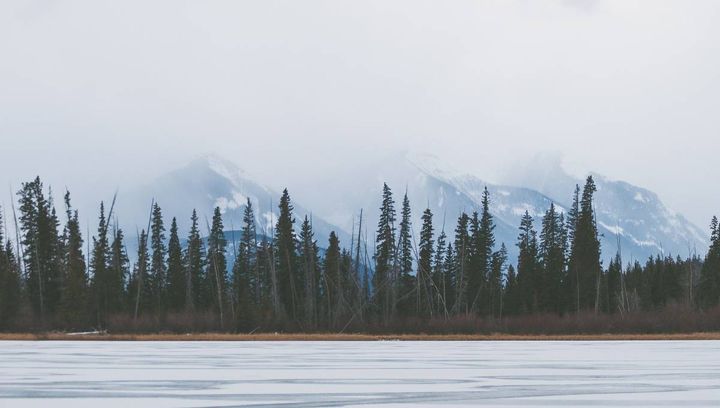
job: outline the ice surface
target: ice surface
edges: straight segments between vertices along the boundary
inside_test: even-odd
[[[242,406],[355,407],[504,406],[720,406],[720,342],[708,341],[592,342],[257,342],[18,342],[0,342],[0,407],[209,407]]]

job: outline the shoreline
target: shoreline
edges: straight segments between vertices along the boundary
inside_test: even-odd
[[[217,333],[197,333],[179,334],[167,333],[145,334],[80,334],[53,332],[47,333],[0,333],[0,341],[653,341],[676,340],[720,340],[720,332],[633,334],[574,334],[540,335],[532,334],[522,335],[497,333],[493,334],[395,334],[397,335],[314,333],[269,333],[247,334]]]

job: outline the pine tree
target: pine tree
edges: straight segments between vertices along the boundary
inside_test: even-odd
[[[540,302],[540,296],[539,289],[542,283],[542,279],[539,266],[537,235],[533,225],[533,218],[526,210],[520,225],[520,233],[517,244],[519,250],[517,272],[518,287],[522,298],[524,300],[522,310],[527,313],[532,313],[538,310],[538,306]]]
[[[416,275],[417,279],[417,315],[425,317],[433,316],[434,312],[433,303],[434,296],[433,281],[433,263],[435,247],[432,220],[433,214],[429,208],[424,211],[422,218],[422,225],[420,235],[419,249],[418,270]]]
[[[166,263],[167,255],[167,250],[165,242],[165,229],[161,209],[157,203],[154,203],[152,211],[150,233],[150,248],[152,252],[150,267],[150,278],[151,298],[149,300],[154,310],[163,310],[165,306],[166,283],[167,277],[167,267]]]
[[[382,202],[376,237],[375,262],[375,273],[373,277],[374,299],[377,306],[379,315],[386,324],[392,317],[394,301],[393,290],[396,284],[394,274],[394,260],[396,255],[395,234],[395,225],[396,215],[394,207],[394,201],[392,197],[392,192],[388,185],[384,184],[383,189]]]
[[[63,320],[72,327],[77,327],[85,322],[88,305],[88,279],[85,258],[82,250],[83,244],[77,210],[73,211],[70,202],[70,193],[66,192],[64,199],[66,208],[67,221],[64,230],[63,238],[64,244],[63,259],[64,273],[62,299],[62,310]]]
[[[228,282],[227,275],[227,267],[226,252],[227,242],[224,235],[224,228],[220,208],[216,207],[213,215],[212,222],[207,240],[207,257],[205,279],[204,287],[208,288],[208,292],[212,301],[212,306],[219,314],[221,329],[224,325],[226,308],[228,302],[227,293]]]
[[[294,230],[294,224],[295,220],[292,213],[293,207],[287,189],[285,189],[282,194],[279,206],[279,214],[275,229],[275,244],[277,260],[277,279],[279,299],[280,303],[284,309],[285,314],[294,321],[297,322],[301,316],[301,308],[303,304],[302,291],[303,285],[300,279],[300,275],[297,270],[297,263],[296,238]]]
[[[397,255],[398,259],[398,281],[395,289],[396,293],[396,306],[402,316],[409,316],[415,312],[417,308],[417,296],[413,296],[416,288],[415,279],[412,275],[413,265],[411,226],[411,212],[410,203],[407,194],[405,194],[403,200],[400,225],[398,237]]]
[[[706,309],[712,308],[720,303],[720,226],[717,217],[713,216],[711,223],[711,227],[710,247],[701,271],[698,293],[698,304],[701,308]]]
[[[167,287],[166,296],[168,309],[172,311],[180,311],[185,309],[185,305],[187,289],[186,287],[187,281],[182,249],[178,233],[177,219],[173,217],[171,224],[169,242],[168,240],[167,277]]]
[[[185,296],[185,303],[187,310],[192,311],[205,307],[209,304],[208,295],[203,285],[205,264],[205,253],[199,229],[199,220],[196,210],[193,210],[191,218],[191,226],[184,255],[185,258],[184,263],[186,265],[185,286],[186,291]]]

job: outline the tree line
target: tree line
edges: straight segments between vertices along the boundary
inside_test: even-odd
[[[176,218],[171,219],[168,228],[159,203],[152,203],[147,227],[136,231],[137,252],[132,263],[127,251],[126,236],[113,214],[114,202],[108,208],[101,202],[97,230],[86,243],[68,191],[63,196],[64,215],[57,214],[51,189],[46,191],[39,177],[22,185],[9,212],[0,210],[0,328],[4,330],[79,330],[89,328],[126,328],[141,324],[149,330],[206,328],[227,331],[287,330],[306,331],[359,331],[374,327],[389,327],[412,320],[421,329],[430,329],[430,322],[458,319],[508,319],[514,316],[603,314],[623,316],[644,311],[657,311],[672,305],[683,305],[698,314],[716,307],[720,301],[720,227],[715,216],[711,222],[710,249],[704,258],[661,255],[624,265],[620,253],[604,268],[593,204],[595,184],[590,176],[582,189],[576,185],[570,210],[562,212],[552,204],[538,221],[527,211],[520,220],[517,240],[518,260],[509,260],[504,242],[497,245],[487,188],[477,211],[460,213],[451,236],[436,228],[431,209],[423,210],[418,235],[414,233],[410,200],[404,194],[397,213],[395,196],[387,183],[383,186],[380,214],[373,242],[368,243],[361,211],[358,226],[348,247],[341,244],[335,231],[320,245],[308,216],[297,222],[288,190],[283,191],[271,234],[257,232],[253,204],[247,199],[238,240],[228,239],[219,207],[204,226],[193,209],[189,234],[181,239]],[[7,223],[15,223],[15,237],[9,236]]]

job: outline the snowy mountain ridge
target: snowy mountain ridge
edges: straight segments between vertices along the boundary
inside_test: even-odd
[[[428,206],[435,216],[435,231],[452,235],[457,217],[463,212],[471,213],[481,208],[483,190],[487,187],[490,194],[490,208],[496,223],[496,244],[506,243],[511,262],[515,262],[517,230],[521,216],[527,211],[536,221],[536,229],[540,229],[540,219],[552,202],[563,213],[569,208],[575,184],[583,185],[584,181],[576,179],[556,168],[535,167],[526,181],[503,184],[489,183],[474,175],[457,170],[432,155],[412,153],[378,162],[369,162],[352,183],[347,183],[340,177],[323,182],[322,195],[312,183],[304,187],[305,194],[293,194],[295,186],[290,189],[298,224],[306,216],[311,217],[319,245],[324,247],[330,231],[337,231],[343,245],[348,246],[357,234],[358,214],[363,209],[363,238],[367,247],[372,247],[383,181],[394,189],[396,207],[400,205],[403,193],[407,192],[413,211],[413,233],[418,234],[422,210]],[[258,231],[271,237],[280,193],[265,185],[232,162],[213,154],[195,159],[184,167],[168,173],[122,197],[120,214],[135,214],[131,217],[139,226],[148,216],[147,203],[153,198],[158,202],[167,216],[177,216],[181,231],[189,229],[189,215],[194,207],[198,210],[202,220],[209,218],[214,208],[218,206],[223,214],[226,230],[239,229],[248,197],[254,206]],[[684,256],[695,249],[700,254],[708,248],[705,233],[679,214],[667,208],[653,191],[592,173],[598,188],[594,201],[604,260],[610,260],[620,248],[626,260],[647,258],[661,253]],[[550,177],[534,177],[540,174]]]

